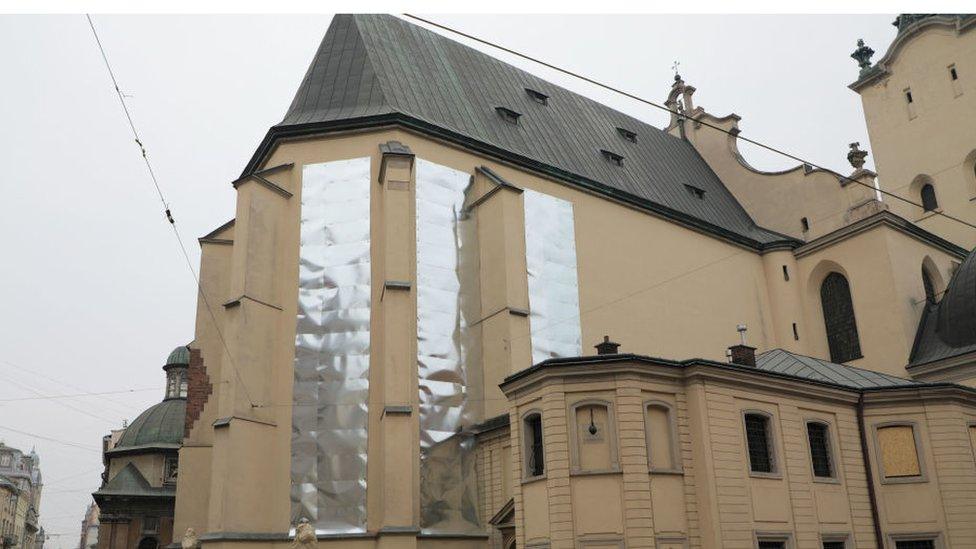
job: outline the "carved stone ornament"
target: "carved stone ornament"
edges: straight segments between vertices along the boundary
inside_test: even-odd
[[[847,156],[847,158],[850,163],[855,169],[859,170],[864,166],[866,157],[868,156],[868,152],[860,149],[859,146],[859,142],[850,143],[850,150]]]
[[[200,546],[200,542],[194,529],[191,527],[186,530],[182,539],[181,544],[182,549],[198,549]]]
[[[315,529],[306,518],[302,518],[296,527],[294,541],[292,545],[293,549],[313,549],[317,547],[317,538]]]
[[[866,46],[863,39],[858,39],[857,44],[857,49],[850,56],[857,61],[860,68],[860,73],[863,74],[871,68],[871,58],[875,52],[872,48]]]

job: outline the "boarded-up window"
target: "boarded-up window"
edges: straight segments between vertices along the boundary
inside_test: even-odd
[[[614,436],[610,431],[609,415],[607,406],[599,404],[586,404],[575,408],[577,441],[577,466],[579,470],[607,470],[613,468],[612,447]]]
[[[921,471],[915,442],[914,431],[910,425],[883,426],[877,430],[877,438],[880,451],[883,474],[887,478],[915,477],[921,475]]]
[[[674,456],[674,442],[672,438],[672,434],[670,408],[659,404],[649,404],[646,409],[647,445],[649,468],[661,470],[672,470],[676,468]]]
[[[821,286],[821,300],[831,361],[837,363],[848,362],[862,357],[851,294],[847,279],[839,273],[833,272],[826,277]]]

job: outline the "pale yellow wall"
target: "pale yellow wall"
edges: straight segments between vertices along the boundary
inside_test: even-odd
[[[976,223],[976,177],[973,170],[976,147],[976,125],[971,123],[976,117],[976,34],[970,29],[958,35],[954,29],[942,26],[929,26],[897,43],[897,47],[882,60],[891,74],[857,90],[861,96],[881,188],[920,202],[917,186],[911,185],[919,175],[926,175],[932,178],[940,205],[944,213]],[[944,218],[923,213],[920,208],[888,199],[893,211],[968,249],[976,247],[976,230]],[[912,91],[915,116],[910,117],[904,91],[908,87]],[[959,77],[955,90],[946,67],[955,63]]]
[[[801,165],[791,169],[775,172],[762,171],[751,166],[738,149],[737,138],[724,132],[737,133],[739,118],[735,115],[718,118],[699,109],[690,115],[694,119],[684,122],[684,135],[759,226],[803,240],[811,240],[844,226],[859,216],[857,207],[874,198],[873,190],[856,183],[844,182],[838,174],[823,170],[808,168]],[[673,135],[681,135],[678,127],[673,123],[667,130]],[[843,144],[838,144],[838,158],[847,153]],[[860,181],[873,185],[873,180],[852,174]],[[804,217],[808,219],[809,230],[804,231],[801,221]],[[698,118],[708,124],[697,124]]]
[[[905,369],[914,339],[924,300],[921,273],[922,264],[927,259],[942,280],[948,280],[952,264],[958,257],[883,225],[877,225],[852,238],[840,241],[828,247],[806,251],[798,250],[797,277],[805,313],[800,334],[802,346],[810,356],[829,358],[819,287],[830,272],[841,272],[849,282],[863,358],[850,364],[907,378]]]
[[[165,460],[167,456],[162,454],[139,454],[137,455],[124,455],[111,458],[109,466],[109,480],[115,477],[127,464],[132,463],[145,479],[149,482],[150,486],[158,487],[163,485],[163,480]]]
[[[236,222],[232,230],[213,237],[234,243],[203,243],[203,286],[221,328],[218,335],[206,308],[200,307],[194,348],[201,349],[214,391],[182,454],[176,533],[190,525],[207,532],[284,532],[289,526],[291,411],[298,268],[298,242],[302,165],[367,156],[371,158],[372,195],[371,232],[373,256],[368,491],[369,530],[418,524],[419,449],[417,415],[382,415],[384,406],[417,405],[415,291],[383,291],[384,280],[414,280],[413,184],[404,166],[386,176],[406,178],[405,192],[380,183],[380,143],[399,139],[420,158],[473,174],[484,164],[513,184],[571,201],[574,207],[584,355],[606,334],[623,345],[622,351],[673,358],[702,357],[723,361],[727,345],[737,342],[736,324],[748,324],[748,342],[762,350],[782,346],[815,355],[817,337],[801,330],[801,341],[793,342],[790,318],[800,317],[805,331],[819,312],[819,300],[812,304],[803,284],[809,277],[813,259],[790,260],[791,252],[771,252],[766,256],[582,191],[403,130],[388,129],[285,142],[273,151],[265,166],[294,165],[265,176],[284,194],[252,178],[239,183]],[[493,305],[526,308],[522,203],[520,194],[503,190],[473,210],[478,222],[504,230],[482,232],[483,314]],[[528,320],[514,315],[500,315],[485,323],[485,385],[471,390],[484,392],[484,418],[508,410],[498,384],[505,375],[529,367]],[[572,485],[537,481],[512,496],[545,502],[547,522],[525,521],[540,528],[572,522]],[[889,253],[887,239],[868,235],[849,241],[833,260],[871,272],[866,258]],[[908,351],[880,335],[862,334],[862,347],[882,369],[904,366]],[[648,478],[645,456],[643,475],[625,477],[621,494],[658,484],[660,493],[683,493],[686,499],[699,496],[697,490],[668,477]],[[870,303],[897,299],[895,281],[870,286],[859,274],[852,279],[856,312],[860,298]],[[687,528],[689,539],[699,536],[697,521],[672,512],[669,529]],[[781,262],[796,270],[795,285],[774,283]],[[618,527],[621,535],[641,537],[647,517]],[[543,405],[566,411],[566,396],[551,395]],[[883,309],[886,323],[904,311],[893,305]],[[635,429],[620,411],[619,426]],[[229,424],[214,430],[214,419],[226,419]],[[628,466],[621,448],[621,468]],[[592,489],[585,480],[578,490]],[[869,322],[858,317],[859,329]]]
[[[543,410],[546,475],[540,480],[515,482],[516,517],[520,547],[544,542],[553,547],[570,547],[588,537],[603,539],[612,546],[648,546],[650,540],[672,539],[689,547],[753,548],[756,534],[787,534],[795,547],[818,547],[823,535],[847,535],[849,547],[877,548],[857,419],[857,393],[701,367],[680,372],[664,366],[598,364],[535,374],[511,384],[513,458],[522,461],[526,450],[518,445],[521,416],[532,410]],[[976,462],[967,432],[976,415],[971,394],[964,405],[935,392],[906,398],[896,393],[873,393],[867,396],[866,431],[883,530],[886,534],[933,533],[941,535],[946,547],[972,546],[976,530],[971,518],[976,510]],[[565,441],[573,436],[569,402],[594,398],[610,400],[620,419],[615,436],[622,451],[621,469],[597,474],[574,473]],[[879,458],[871,433],[875,427],[893,421],[912,421],[917,425],[925,476],[917,482],[891,484],[880,477]],[[673,402],[683,468],[679,474],[648,474],[640,404],[649,399]],[[775,473],[770,475],[750,473],[743,424],[743,413],[759,411],[770,416]],[[827,423],[833,479],[813,478],[806,428],[807,421]]]

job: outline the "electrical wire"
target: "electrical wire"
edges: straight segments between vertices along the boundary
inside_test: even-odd
[[[212,307],[200,282],[200,278],[194,267],[178,229],[170,208],[164,197],[157,178],[150,162],[147,150],[139,135],[118,83],[96,29],[91,16],[85,14],[104,63],[111,79],[117,96],[135,140],[141,151],[142,156],[168,221],[171,226],[187,265],[197,287],[200,296],[211,318],[216,332],[246,399],[252,408],[256,407],[242,378],[232,355],[221,331]]]
[[[38,400],[47,400],[68,399],[95,396],[111,395],[118,394],[124,394],[148,391],[158,391],[162,389],[156,386],[152,388],[130,389],[100,392],[91,392],[71,394],[61,395],[45,395],[33,397],[20,397],[0,399],[0,403],[9,402],[14,402]]]
[[[591,84],[669,113],[678,117],[683,120],[689,119],[687,115],[663,105],[601,82],[578,73],[565,69],[531,56],[492,42],[412,14],[404,13],[403,16],[413,19],[505,52]],[[734,132],[700,119],[693,119],[694,122],[737,138],[742,141],[815,168],[834,173],[848,183],[854,183],[868,188],[874,191],[920,208],[924,208],[921,204],[891,192],[843,175],[798,156],[767,144],[743,136],[741,132]],[[942,212],[935,212],[939,215],[976,230],[976,225]]]
[[[0,430],[4,430],[25,436],[67,446],[94,452],[101,454],[102,451],[99,447],[98,449],[78,443],[58,439],[35,434],[19,430],[4,426],[0,426]]]

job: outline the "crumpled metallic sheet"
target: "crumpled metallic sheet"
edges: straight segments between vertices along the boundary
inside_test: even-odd
[[[370,157],[304,165],[301,200],[299,288],[295,354],[291,464],[291,523],[307,518],[319,533],[364,533],[366,526],[367,411],[370,346],[371,266],[370,255]]]
[[[552,358],[581,356],[581,331],[573,207],[572,203],[546,194],[526,189],[523,193],[525,226],[526,260],[527,265],[532,359],[534,364]]]
[[[421,460],[421,529],[428,533],[484,533],[479,516],[473,436],[463,431],[480,420],[473,402],[479,402],[481,371],[479,261],[475,220],[464,213],[465,193],[471,182],[470,174],[418,159],[416,163],[418,369]]]

